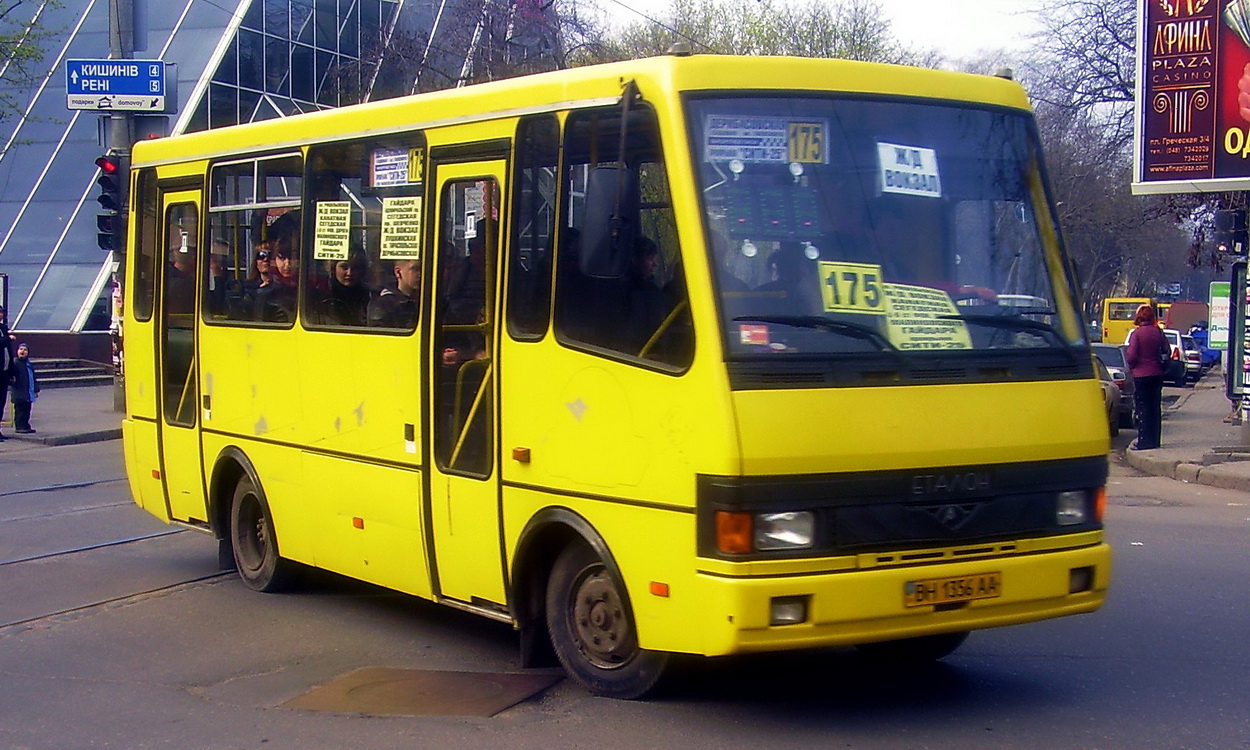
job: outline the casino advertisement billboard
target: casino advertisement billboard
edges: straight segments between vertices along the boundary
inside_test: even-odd
[[[1250,189],[1250,0],[1138,0],[1138,58],[1134,193],[1179,193]]]

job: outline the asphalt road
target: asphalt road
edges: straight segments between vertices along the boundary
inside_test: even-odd
[[[370,715],[285,707],[287,702],[364,666],[496,674],[516,672],[516,639],[508,626],[327,575],[314,577],[298,594],[258,595],[216,569],[216,546],[208,537],[163,526],[130,504],[115,442],[5,453],[0,474],[0,748],[564,748],[668,748],[809,747],[836,748],[1226,748],[1250,746],[1245,697],[1250,694],[1250,646],[1243,575],[1250,566],[1250,496],[1114,470],[1107,524],[1117,557],[1111,598],[1098,614],[974,634],[963,648],[940,665],[884,673],[870,668],[850,649],[684,662],[662,696],[642,703],[594,698],[566,680],[491,717],[456,715]]]

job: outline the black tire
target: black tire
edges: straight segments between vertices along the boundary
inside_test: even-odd
[[[232,499],[230,529],[233,554],[235,565],[245,585],[254,590],[269,593],[281,591],[291,586],[297,575],[295,563],[281,558],[270,511],[266,501],[250,479],[245,475],[238,482]]]
[[[926,636],[858,645],[857,647],[865,657],[875,662],[903,666],[920,664],[939,660],[951,654],[963,644],[969,635],[968,631]]]
[[[560,662],[570,677],[594,694],[621,699],[634,699],[644,696],[657,685],[667,666],[670,654],[642,649],[638,646],[636,630],[624,588],[608,568],[587,545],[575,544],[563,550],[557,559],[550,575],[546,598],[546,619],[553,647]]]

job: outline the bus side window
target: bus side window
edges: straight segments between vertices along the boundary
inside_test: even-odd
[[[573,345],[582,344],[638,359],[678,368],[688,367],[693,358],[694,337],[683,267],[663,155],[654,113],[643,104],[629,113],[627,152],[619,154],[621,114],[617,108],[579,112],[570,115],[565,128],[565,164],[562,187],[564,197],[555,299],[557,337]],[[578,259],[579,243],[585,222],[607,220],[586,215],[586,190],[594,167],[622,166],[638,176],[640,214],[630,261],[622,278],[594,278],[583,272]]]
[[[522,340],[537,340],[545,334],[550,318],[552,261],[556,208],[555,202],[558,173],[559,125],[552,115],[523,119],[518,130],[515,196],[512,205],[514,239],[510,246],[507,313],[508,330],[514,338]]]
[[[386,333],[409,332],[415,329],[419,305],[424,148],[423,136],[420,132],[403,134],[382,141],[376,138],[314,147],[310,151],[309,183],[305,198],[305,210],[311,217],[306,229],[311,233],[304,249],[304,306],[301,319],[306,327],[314,329],[365,329]]]
[[[295,320],[298,289],[301,219],[298,202],[302,191],[303,158],[296,153],[216,164],[212,169],[209,196],[209,250],[201,293],[203,320],[231,325],[268,324],[291,326]]]
[[[157,210],[159,204],[155,169],[140,170],[137,180],[136,195],[137,199],[136,212],[138,223],[136,229],[133,293],[133,312],[136,320],[145,321],[152,319],[156,282],[156,260],[160,255]]]

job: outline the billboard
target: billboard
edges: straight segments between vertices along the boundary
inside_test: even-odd
[[[1250,189],[1250,0],[1138,0],[1138,55],[1134,193],[1184,193]]]
[[[1209,306],[1210,316],[1208,330],[1208,347],[1223,350],[1228,350],[1230,319],[1230,282],[1210,282],[1209,289]]]

